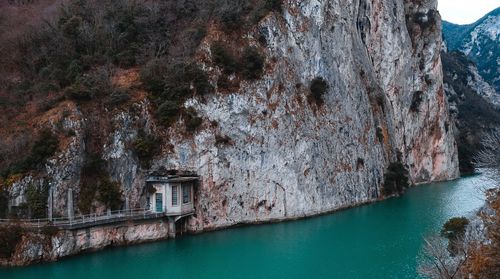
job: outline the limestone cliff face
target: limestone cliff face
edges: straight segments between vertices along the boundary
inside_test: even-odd
[[[258,35],[265,38],[266,69],[262,79],[250,82],[244,80],[237,91],[213,94],[205,99],[189,99],[185,106],[194,106],[205,122],[194,136],[184,136],[179,122],[167,131],[156,126],[146,99],[138,101],[134,110],[116,113],[112,118],[113,131],[103,149],[111,177],[123,185],[123,193],[130,207],[144,206],[144,180],[148,172],[158,168],[190,170],[200,175],[201,182],[196,192],[196,214],[189,219],[189,228],[197,232],[242,223],[285,219],[312,215],[380,199],[385,170],[389,163],[399,159],[409,167],[412,182],[418,183],[456,178],[459,174],[456,146],[444,96],[440,56],[441,42],[440,18],[434,0],[365,0],[343,1],[321,0],[301,1],[285,1],[283,15],[270,14],[252,31],[242,36],[252,44],[258,45]],[[77,187],[81,166],[83,127],[88,124],[76,107],[69,111],[73,117],[69,123],[76,132],[73,141],[47,165],[48,181],[54,190],[55,208],[59,215],[65,215],[66,195],[68,187]],[[165,138],[166,143],[153,161],[150,169],[142,169],[136,157],[128,147],[136,137],[139,127]],[[200,47],[197,57],[205,66],[214,84],[221,73],[211,62],[210,46],[212,42],[227,39],[214,25]],[[316,77],[323,77],[330,85],[322,106],[308,103],[307,97],[310,83]],[[13,185],[22,200],[23,180]],[[225,142],[216,140],[217,136],[227,137]],[[411,107],[419,99],[416,111]]]
[[[373,200],[379,197],[384,172],[388,163],[399,156],[409,167],[412,180],[417,183],[458,177],[456,146],[451,129],[442,83],[440,18],[434,1],[362,1],[353,2],[323,1],[287,1],[287,8],[283,17],[269,16],[260,25],[260,31],[267,39],[268,70],[262,80],[243,84],[238,92],[227,95],[216,95],[203,103],[193,99],[190,104],[195,106],[207,119],[218,122],[217,133],[230,136],[232,145],[221,146],[215,145],[214,132],[208,129],[200,133],[191,141],[173,138],[174,155],[158,161],[157,166],[163,165],[174,168],[193,169],[201,175],[202,181],[199,191],[197,217],[191,219],[193,228],[201,229],[259,220],[289,218],[319,213]],[[323,107],[316,108],[309,105],[305,97],[309,83],[315,76],[320,76],[329,82],[330,88]],[[414,94],[421,94],[422,100],[416,113],[410,110]],[[211,40],[221,39],[216,33],[206,39],[205,52]]]

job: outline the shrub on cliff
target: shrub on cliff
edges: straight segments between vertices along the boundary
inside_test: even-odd
[[[394,162],[389,165],[387,170],[384,176],[384,180],[383,193],[386,195],[398,194],[403,192],[408,186],[409,188],[408,171],[401,162]]]
[[[150,161],[159,149],[161,144],[160,140],[156,137],[152,135],[148,134],[143,130],[139,130],[138,136],[132,143],[133,150],[138,157],[141,162],[142,166],[148,166]]]
[[[445,237],[450,240],[455,240],[464,236],[466,229],[466,228],[469,223],[468,219],[464,217],[456,217],[449,219],[443,226],[443,227],[441,231],[441,236]]]
[[[237,60],[230,50],[220,42],[214,44],[211,48],[212,56],[214,63],[221,67],[225,74],[231,74],[235,73],[239,71],[239,64]]]
[[[227,10],[223,12],[220,18],[220,21],[225,31],[230,32],[238,29],[242,27],[244,23],[243,14],[239,9],[230,9],[232,10]]]
[[[146,64],[140,71],[140,78],[142,82],[144,88],[155,95],[159,95],[164,89],[165,84],[165,80],[167,73],[167,62],[159,59],[153,59]]]
[[[214,89],[212,85],[210,84],[208,75],[206,72],[196,65],[192,64],[190,64],[189,66],[188,64],[188,69],[186,70],[186,74],[187,82],[191,83],[195,91],[194,93],[201,96],[212,93]]]
[[[283,8],[283,0],[266,0],[265,2],[265,6],[269,11],[282,12]]]
[[[99,181],[104,172],[105,166],[105,161],[97,154],[87,154],[84,165],[81,170],[80,179],[78,202],[78,208],[82,213],[87,214],[92,211],[92,205],[96,197],[97,190]]]
[[[190,107],[185,111],[184,116],[184,120],[187,132],[193,132],[202,124],[203,120],[202,118],[198,116],[198,114],[194,108]]]
[[[95,201],[99,202],[109,209],[115,210],[119,209],[123,203],[120,184],[116,182],[111,181],[110,177],[106,169],[106,162],[101,158],[99,154],[88,154],[81,172],[80,183],[80,190],[78,204],[78,208],[82,213],[87,214],[92,212]]]
[[[88,101],[92,99],[93,92],[84,84],[79,82],[65,88],[64,91],[64,95],[69,99],[77,101]]]
[[[159,106],[157,110],[156,115],[160,123],[161,124],[168,127],[169,126],[174,122],[177,116],[180,111],[180,101],[166,100]]]
[[[58,148],[59,144],[58,138],[54,135],[50,129],[44,129],[40,131],[40,132],[31,149],[30,154],[26,158],[22,159],[15,163],[9,166],[9,167],[2,175],[5,177],[15,174],[23,173],[30,170],[34,170],[40,168],[46,159],[54,155]]]
[[[260,78],[263,72],[265,60],[263,55],[254,47],[247,47],[244,51],[241,60],[242,70],[242,74],[244,78],[248,80],[252,80]]]
[[[41,164],[44,160],[53,155],[57,151],[59,143],[58,138],[53,134],[51,130],[47,129],[43,129],[40,133],[32,148],[30,158],[33,167],[34,166]]]
[[[49,191],[48,185],[43,185],[39,187],[34,185],[30,184],[26,191],[26,207],[28,208],[28,212],[31,218],[35,218],[39,219],[47,217],[47,203],[48,199]]]
[[[96,97],[101,96],[107,95],[113,91],[110,79],[111,74],[109,70],[105,68],[99,68],[89,74],[78,76],[73,84],[65,88],[64,92],[66,97],[73,100],[78,101],[88,101]]]
[[[463,244],[462,242],[466,231],[467,225],[469,224],[469,220],[464,217],[456,217],[448,220],[443,226],[441,232],[441,236],[442,236],[448,239],[448,251],[453,255],[455,255]]]
[[[182,63],[166,66],[160,61],[158,61],[147,65],[141,72],[141,78],[146,87],[150,90],[151,96],[153,100],[157,105],[156,116],[160,123],[167,127],[174,123],[182,110],[184,102],[189,98],[197,95],[202,96],[213,92],[213,87],[210,83],[207,73],[194,63],[188,64]]]
[[[103,204],[108,208],[112,210],[116,210],[120,209],[123,203],[122,197],[122,193],[120,189],[120,184],[117,182],[113,182],[107,177],[103,177],[100,182],[98,189],[98,193],[97,200]]]
[[[281,13],[283,9],[283,7],[282,0],[264,0],[266,1],[261,1],[255,5],[255,9],[256,10],[252,11],[251,17],[254,24],[258,23],[259,21],[271,12]]]
[[[16,225],[12,225],[8,226],[0,226],[0,258],[9,259],[15,251],[17,244],[21,241],[24,230],[20,226]]]
[[[310,94],[308,97],[309,101],[312,102],[316,103],[317,105],[321,105],[325,102],[323,98],[325,94],[328,90],[329,86],[326,80],[325,80],[321,77],[317,77],[312,80],[312,81],[310,85]]]

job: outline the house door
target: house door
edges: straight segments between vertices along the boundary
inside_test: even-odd
[[[156,212],[163,212],[163,194],[161,193],[156,193],[155,196]]]

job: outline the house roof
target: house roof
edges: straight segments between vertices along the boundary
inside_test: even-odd
[[[173,183],[188,182],[200,180],[198,176],[181,176],[171,175],[169,176],[149,176],[146,180],[146,182],[152,182],[169,183]]]

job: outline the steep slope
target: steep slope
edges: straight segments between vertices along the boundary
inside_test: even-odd
[[[170,119],[167,127],[160,124],[155,102],[163,97],[145,93],[150,85],[140,81],[137,67],[117,70],[111,74],[112,86],[130,93],[125,102],[111,106],[109,102],[122,95],[111,94],[108,88],[78,91],[85,83],[63,84],[72,97],[85,97],[85,103],[77,98],[58,101],[38,118],[30,118],[34,127],[47,127],[59,135],[59,150],[36,170],[9,174],[8,188],[11,206],[21,206],[26,200],[27,189],[48,187],[52,190],[57,215],[66,215],[68,190],[72,189],[77,203],[88,203],[90,209],[102,211],[107,208],[92,191],[94,199],[87,201],[90,183],[84,183],[90,174],[105,171],[111,181],[118,183],[124,207],[142,207],[145,203],[145,180],[150,171],[175,169],[195,172],[202,178],[196,194],[196,213],[188,222],[188,229],[198,231],[245,223],[293,218],[321,213],[381,199],[385,172],[390,162],[400,161],[408,167],[411,181],[415,183],[452,179],[458,176],[457,150],[443,86],[440,55],[441,41],[440,17],[434,0],[378,1],[358,0],[350,3],[316,0],[312,1],[285,1],[283,7],[260,17],[256,25],[245,30],[229,31],[215,21],[209,19],[205,35],[193,55],[215,90],[202,95],[197,93],[182,100],[182,117]],[[247,45],[263,53],[265,66],[262,75],[244,79],[237,73],[230,73],[218,64],[213,46],[220,42],[243,54]],[[151,159],[147,164],[142,163],[133,147],[143,132],[161,140],[154,152],[147,152]],[[321,102],[311,97],[310,87],[314,80],[325,80],[327,89],[321,97]],[[126,48],[113,57],[121,67],[140,60],[141,55],[129,60],[130,50]],[[70,36],[81,20],[70,18],[63,26]],[[194,119],[201,122],[193,129],[186,130],[186,123]],[[192,90],[197,85],[190,81],[186,90]],[[136,45],[144,42],[139,33]],[[190,110],[196,111],[196,117],[190,117]],[[232,24],[232,17],[225,17],[227,22]],[[168,110],[164,103],[157,108]],[[100,156],[95,161],[89,154]],[[91,71],[82,76],[88,78]]]
[[[476,63],[480,75],[489,83],[494,87],[498,93],[500,90],[500,61],[499,57],[500,53],[500,8],[497,8],[473,24],[467,25],[458,25],[446,22],[443,23],[443,33],[449,50],[459,50],[465,53],[470,59]]]
[[[496,96],[487,94],[495,91],[477,74],[477,69],[474,63],[470,60],[461,52],[455,51],[453,52],[445,52],[441,55],[443,64],[444,80],[445,90],[450,107],[450,112],[457,126],[457,139],[460,168],[462,174],[474,172],[473,157],[481,148],[481,140],[484,134],[489,132],[500,126],[500,109],[496,108],[490,101]]]

